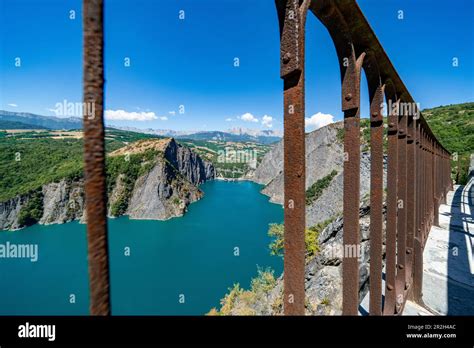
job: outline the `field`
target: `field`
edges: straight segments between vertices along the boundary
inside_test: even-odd
[[[78,178],[83,176],[83,133],[77,130],[65,131],[56,131],[41,129],[10,129],[0,131],[0,201],[4,201],[19,194],[23,194],[39,189],[42,185],[65,178]],[[262,155],[271,147],[252,143],[242,143],[192,140],[179,140],[182,145],[190,147],[201,156],[214,164],[220,177],[231,178],[237,178],[245,174],[253,163],[261,160]],[[106,128],[106,152],[109,153],[138,140],[157,138],[165,138],[159,136]]]

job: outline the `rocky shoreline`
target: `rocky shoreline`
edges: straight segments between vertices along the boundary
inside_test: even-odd
[[[133,188],[126,200],[127,209],[120,215],[126,215],[133,219],[149,219],[164,220],[174,217],[183,215],[190,203],[200,199],[204,195],[198,186],[202,183],[215,178],[215,170],[213,164],[203,160],[190,149],[177,143],[174,139],[160,140],[159,146],[163,148],[154,159],[151,168],[133,182]],[[17,230],[27,226],[24,220],[25,211],[35,209],[36,223],[45,225],[63,223],[75,220],[85,222],[84,179],[66,179],[46,184],[34,192],[17,196],[6,201],[0,203],[0,230]],[[108,214],[112,217],[111,207],[124,197],[124,175],[118,175],[112,191],[109,195],[109,204]],[[146,144],[142,142],[135,146],[141,146],[145,148],[155,141],[151,140]]]

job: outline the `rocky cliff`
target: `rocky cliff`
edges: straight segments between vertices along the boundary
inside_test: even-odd
[[[305,139],[306,155],[306,186],[307,190],[319,181],[330,177],[330,182],[318,197],[306,205],[306,217],[307,225],[311,226],[335,217],[341,213],[343,204],[343,163],[344,155],[342,139],[343,122],[338,122],[326,126],[307,134]],[[283,204],[283,140],[266,154],[255,171],[249,172],[246,177],[250,180],[265,185],[261,193],[269,196],[272,202]],[[370,153],[361,151],[360,178],[360,194],[361,200],[369,194],[370,186]],[[334,171],[336,175],[330,175]]]
[[[179,144],[173,139],[156,139],[137,142],[109,154],[109,158],[114,157],[117,162],[130,161],[130,156],[142,154],[148,151],[148,158],[139,163],[139,171],[136,171],[136,177],[131,177],[129,170],[118,174],[108,186],[111,187],[109,194],[109,216],[127,215],[134,219],[166,219],[184,214],[188,205],[201,198],[203,194],[198,185],[204,182],[215,178],[215,170],[211,163],[203,160],[188,148]],[[85,221],[84,210],[84,182],[82,178],[70,179],[66,179],[44,185],[36,191],[16,197],[4,202],[0,202],[0,230],[14,230],[33,223],[47,224],[62,223],[74,220]],[[122,209],[113,209],[119,205]]]

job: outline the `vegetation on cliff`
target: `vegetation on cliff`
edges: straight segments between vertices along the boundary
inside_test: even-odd
[[[245,290],[237,283],[232,287],[228,289],[229,291],[221,301],[221,309],[213,308],[206,315],[255,315],[256,313],[252,307],[259,301],[261,301],[263,297],[268,296],[269,292],[275,287],[277,281],[274,275],[274,271],[268,268],[264,270],[260,269],[259,268],[257,277],[253,278],[249,290]],[[282,305],[282,300],[280,305]]]
[[[0,138],[0,202],[28,192],[40,189],[42,185],[65,178],[78,176],[82,176],[82,141],[76,139],[58,140],[45,138],[32,140],[24,139]]]
[[[423,114],[433,132],[447,150],[452,153],[457,161],[452,161],[452,168],[453,176],[458,184],[466,184],[468,179],[469,159],[470,154],[474,152],[474,102],[469,103],[448,105],[424,110]]]
[[[156,158],[158,154],[156,150],[149,149],[142,153],[118,156],[108,156],[106,160],[107,191],[110,196],[114,188],[117,183],[119,175],[122,175],[121,183],[123,186],[120,196],[112,205],[110,210],[111,216],[119,216],[124,214],[128,207],[129,200],[133,190],[134,185],[138,177],[148,172],[156,162]]]
[[[310,205],[321,196],[323,192],[330,184],[333,179],[337,174],[337,170],[333,170],[331,173],[313,183],[306,191],[306,205]]]
[[[305,236],[306,256],[309,258],[313,257],[320,249],[318,238],[320,233],[329,222],[329,221],[309,227],[305,231]],[[284,224],[271,224],[267,234],[273,238],[274,238],[270,244],[270,253],[273,255],[283,256],[284,252]]]
[[[45,184],[63,179],[76,179],[83,176],[83,141],[77,132],[71,132],[63,131],[59,132],[46,130],[48,131],[38,131],[11,133],[4,137],[0,137],[0,203],[16,196],[28,193],[39,189]],[[129,143],[139,140],[158,137],[149,135],[112,129],[106,129],[106,152],[109,153],[125,146]]]
[[[474,153],[474,102],[469,103],[455,104],[428,109],[424,109],[422,113],[430,128],[434,134],[444,147],[453,154],[452,169],[453,179],[460,184],[465,184],[468,178],[469,158],[470,154]],[[361,142],[364,150],[368,151],[370,148],[370,120],[365,118],[360,120]],[[344,135],[344,130],[342,127],[338,132],[337,139],[343,143]],[[384,149],[387,150],[387,137],[385,128],[384,135]],[[386,123],[386,117],[383,122]]]
[[[43,196],[41,191],[35,191],[29,199],[27,203],[21,208],[18,218],[18,224],[21,226],[29,226],[34,224],[38,222],[41,218],[43,214]]]

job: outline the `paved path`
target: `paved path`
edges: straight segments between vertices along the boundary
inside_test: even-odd
[[[474,179],[472,175],[470,180],[466,186],[455,186],[453,191],[448,193],[447,204],[440,205],[439,216],[440,227],[432,227],[424,252],[423,299],[425,305],[441,315],[474,315],[474,256],[473,252],[474,246]]]
[[[433,226],[430,232],[424,251],[423,294],[424,307],[410,301],[406,303],[403,315],[474,315],[474,176],[472,175],[467,185],[463,186],[456,185],[453,191],[449,192],[447,198],[447,204],[442,204],[439,209],[439,227]],[[359,308],[359,314],[367,315],[370,294],[366,294]],[[383,291],[386,285],[383,281]]]

